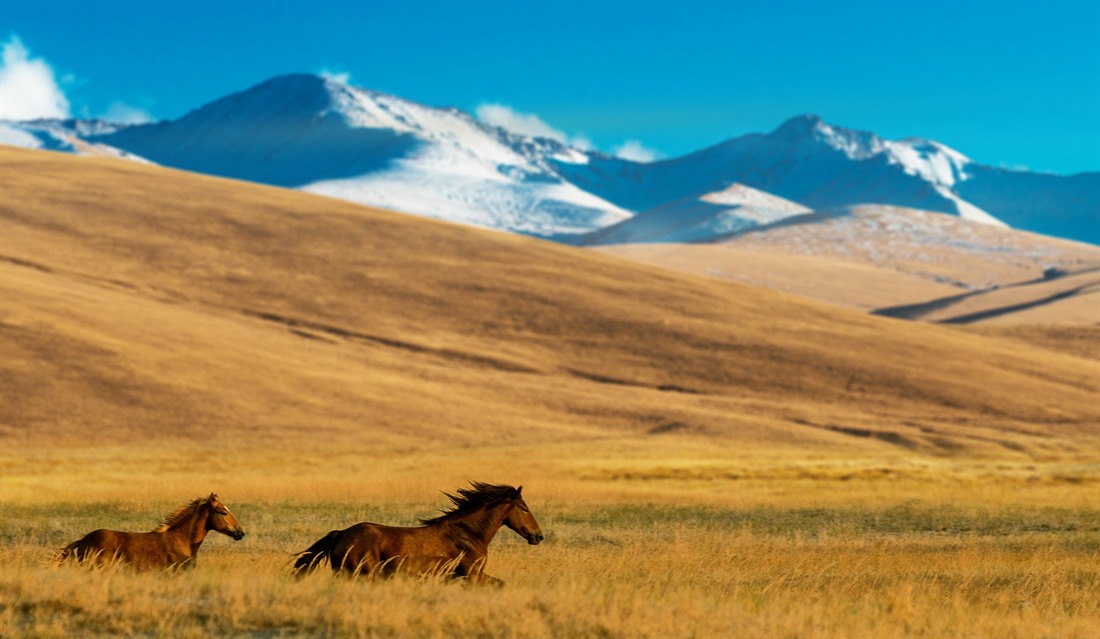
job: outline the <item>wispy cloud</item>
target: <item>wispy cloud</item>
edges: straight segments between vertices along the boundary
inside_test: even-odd
[[[500,127],[519,134],[536,137],[544,137],[564,142],[568,139],[565,133],[550,126],[536,115],[518,112],[506,105],[489,103],[483,103],[476,108],[476,114],[479,119],[487,124]]]
[[[19,38],[14,35],[1,45],[0,58],[0,119],[17,120],[26,120],[38,118],[62,118],[70,116],[69,103],[61,89],[51,66],[41,58],[32,58],[29,51]]]
[[[517,134],[553,139],[585,151],[596,150],[595,144],[584,134],[570,135],[550,125],[536,115],[517,111],[508,106],[495,103],[483,103],[477,107],[475,112],[478,119],[487,124],[500,127]],[[610,151],[617,157],[637,162],[652,162],[665,157],[661,152],[644,146],[639,140],[629,140]]]
[[[612,150],[613,154],[620,158],[636,162],[647,163],[655,161],[664,157],[659,151],[645,147],[642,143],[636,140],[628,140]]]
[[[322,69],[319,74],[324,78],[344,84],[349,84],[351,76],[349,72],[340,72],[327,69]]]
[[[595,146],[589,138],[582,134],[572,136],[569,140],[569,145],[577,149],[584,151],[594,150]]]
[[[102,117],[106,121],[123,124],[141,124],[151,122],[154,120],[151,114],[144,110],[121,102],[115,102],[110,105]]]
[[[477,107],[475,112],[478,119],[487,124],[503,128],[514,133],[535,137],[541,137],[555,140],[583,150],[590,150],[593,146],[590,140],[582,134],[571,136],[562,131],[551,126],[536,115],[519,112],[506,105],[491,103],[483,103]]]

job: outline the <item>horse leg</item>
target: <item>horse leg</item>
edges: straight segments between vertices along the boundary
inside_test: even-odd
[[[505,582],[484,572],[484,568],[487,561],[487,557],[482,557],[468,561],[464,559],[460,561],[454,572],[455,579],[466,578],[468,583],[480,585],[489,585],[497,587],[503,587]]]
[[[354,579],[361,575],[373,578],[381,566],[376,552],[362,548],[362,544],[351,543],[338,559],[334,554],[331,558],[334,574],[342,574]]]
[[[488,573],[482,573],[480,579],[480,585],[486,585],[493,586],[499,588],[504,587],[505,581],[487,574]]]

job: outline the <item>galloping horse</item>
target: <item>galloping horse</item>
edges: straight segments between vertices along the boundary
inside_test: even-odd
[[[95,530],[59,551],[56,559],[58,566],[71,556],[78,562],[93,561],[99,566],[116,561],[130,565],[139,570],[172,568],[181,566],[193,568],[199,548],[209,531],[218,531],[239,541],[245,534],[234,516],[214,492],[208,498],[199,498],[167,515],[160,526],[151,532],[133,533],[103,529]]]
[[[294,567],[299,575],[308,574],[327,556],[334,573],[392,576],[399,571],[415,574],[444,573],[455,579],[466,578],[472,582],[503,585],[503,581],[484,573],[490,542],[503,524],[535,546],[544,539],[540,528],[521,495],[522,488],[473,482],[469,489],[460,489],[456,495],[445,493],[454,507],[435,518],[420,519],[421,527],[396,527],[364,522],[342,530],[334,530],[297,556]]]

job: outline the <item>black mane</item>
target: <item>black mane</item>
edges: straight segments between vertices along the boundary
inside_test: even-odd
[[[433,518],[419,518],[420,522],[426,526],[466,515],[483,507],[495,505],[500,502],[520,498],[520,489],[511,486],[490,484],[479,482],[471,482],[471,488],[458,489],[458,494],[444,493],[452,502],[452,508]]]

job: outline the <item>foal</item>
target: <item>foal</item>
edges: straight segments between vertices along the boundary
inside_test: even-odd
[[[151,532],[133,533],[102,529],[93,531],[59,551],[56,560],[59,565],[72,556],[77,562],[93,561],[97,566],[116,561],[130,565],[139,570],[193,567],[199,548],[209,531],[218,531],[239,541],[245,534],[236,519],[214,492],[209,497],[197,499],[166,516],[160,526]]]

